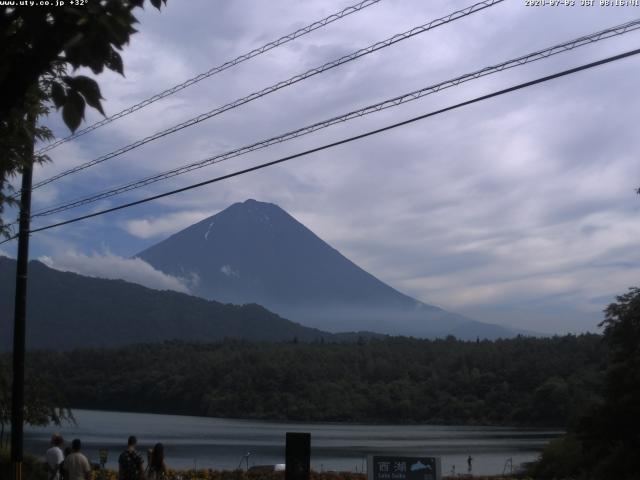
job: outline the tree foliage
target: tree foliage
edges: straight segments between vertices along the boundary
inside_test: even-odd
[[[26,373],[25,390],[24,420],[26,424],[43,426],[48,424],[61,425],[64,421],[74,422],[71,410],[66,407],[66,401],[60,391],[56,387],[30,368]],[[4,446],[4,442],[9,438],[5,435],[7,428],[11,422],[11,383],[10,366],[8,361],[0,361],[0,450]]]
[[[421,340],[405,338],[371,339],[357,343],[299,342],[260,344],[237,341],[203,344],[174,342],[133,346],[117,349],[89,349],[66,352],[37,352],[29,356],[30,367],[46,374],[46,380],[59,386],[75,408],[85,408],[243,418],[288,420],[498,425],[561,426],[567,424],[571,416],[597,401],[595,387],[601,379],[603,352],[600,335],[583,335],[547,338],[519,338],[499,341],[467,342],[454,340]]]
[[[601,324],[604,329],[604,343],[607,348],[607,364],[602,386],[601,401],[594,405],[572,425],[568,435],[543,452],[540,462],[534,466],[532,473],[546,478],[568,476],[587,479],[605,479],[630,480],[638,478],[637,453],[640,449],[640,288],[631,288],[627,293],[618,297],[616,302],[609,305],[605,311],[605,319]]]
[[[144,0],[103,0],[87,2],[83,5],[39,6],[24,5],[0,6],[0,100],[0,234],[7,235],[8,230],[1,216],[6,205],[15,203],[10,194],[12,190],[6,181],[21,171],[25,161],[31,162],[30,150],[35,140],[43,140],[52,137],[48,129],[36,126],[32,118],[47,115],[50,106],[60,110],[65,124],[74,132],[84,118],[86,104],[104,114],[100,89],[97,82],[88,76],[75,74],[76,68],[87,67],[95,74],[101,73],[105,68],[123,74],[123,62],[119,53],[136,31],[134,26],[137,22],[132,10],[144,6]],[[166,0],[151,0],[151,4],[159,9]],[[35,162],[47,161],[46,155],[34,158]]]
[[[640,449],[640,288],[631,288],[627,293],[618,297],[616,302],[609,305],[605,311],[605,319],[601,324],[604,328],[604,339],[608,347],[608,363],[604,386],[604,401],[581,424],[578,431],[584,441],[586,456],[592,461],[593,471],[601,478],[613,478],[626,479],[637,478],[637,453]]]

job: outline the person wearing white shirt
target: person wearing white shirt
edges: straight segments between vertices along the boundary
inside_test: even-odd
[[[62,437],[59,433],[52,434],[51,442],[51,446],[46,453],[46,461],[48,468],[48,480],[61,480],[60,471],[60,465],[64,460],[62,448],[64,442]]]
[[[74,439],[72,443],[72,453],[65,458],[63,465],[65,480],[91,480],[91,467],[86,456],[80,452],[81,448],[81,443],[80,439]]]

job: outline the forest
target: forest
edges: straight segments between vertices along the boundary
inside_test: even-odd
[[[78,349],[64,352],[36,351],[28,354],[28,381],[51,386],[74,408],[101,409],[158,413],[258,419],[358,422],[502,425],[564,427],[598,402],[606,364],[606,350],[600,335],[586,334],[537,338],[523,337],[494,341],[459,341],[452,337],[439,340],[422,340],[400,337],[379,339],[363,338],[354,343],[301,342],[259,343],[231,340],[205,344],[178,342],[129,346],[116,349]]]

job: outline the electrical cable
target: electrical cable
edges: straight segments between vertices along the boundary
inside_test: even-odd
[[[297,138],[330,126],[403,104],[460,84],[475,79],[511,68],[520,66],[605,39],[620,35],[640,28],[640,18],[632,21],[540,50],[491,66],[487,67],[417,90],[356,110],[264,140],[223,153],[158,174],[104,191],[60,204],[35,212],[32,217],[41,217],[68,210],[111,197],[198,169],[218,163],[276,144]]]
[[[32,188],[34,190],[59,179],[106,161],[133,150],[148,143],[197,124],[228,111],[258,99],[279,90],[354,60],[402,41],[472,14],[503,2],[505,0],[484,0],[461,10],[458,10],[428,23],[391,37],[314,68],[268,87],[199,115],[167,129],[163,130],[78,166],[72,168],[34,184]]]
[[[107,117],[68,136],[57,140],[37,151],[37,156],[53,149],[62,144],[79,137],[141,109],[161,99],[176,93],[201,81],[239,64],[316,30],[377,3],[382,0],[364,0],[357,4],[348,7],[286,35],[228,61],[227,61],[183,82],[150,97],[111,116]]]
[[[437,110],[373,130],[278,159],[184,187],[106,209],[30,230],[30,234],[77,222],[86,219],[138,205],[217,182],[258,170],[321,151],[371,136],[450,111],[542,83],[602,65],[640,54],[640,49],[636,49],[627,52],[542,77],[481,96]],[[12,237],[1,242],[0,245],[16,238]]]

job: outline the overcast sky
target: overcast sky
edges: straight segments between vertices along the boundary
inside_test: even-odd
[[[134,208],[32,235],[31,254],[53,266],[98,276],[120,276],[160,288],[185,289],[182,284],[127,258],[179,230],[246,198],[276,203],[361,267],[396,288],[420,300],[481,320],[543,332],[594,331],[606,304],[640,280],[640,199],[633,190],[640,185],[640,137],[638,130],[640,57],[634,57],[430,118],[408,126],[263,170]],[[34,192],[34,210],[210,156],[639,17],[640,7],[525,6],[525,0],[509,0],[309,79]],[[150,7],[139,15],[139,30],[123,55],[126,78],[108,72],[99,77],[108,115],[353,3],[346,0],[250,1],[170,0],[161,13]],[[454,1],[384,0],[376,5],[204,81],[154,105],[51,152],[53,163],[35,172],[39,180],[365,46],[474,3]],[[373,129],[524,81],[640,47],[640,32],[634,32],[455,87],[410,103],[160,183],[92,206],[35,222],[35,226],[193,183]],[[58,136],[67,135],[57,113],[46,120]],[[1,251],[14,256],[14,245],[4,244]],[[89,122],[100,118],[91,112]]]

